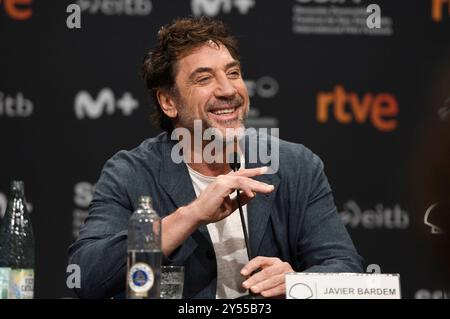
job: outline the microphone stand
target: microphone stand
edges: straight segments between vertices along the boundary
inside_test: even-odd
[[[236,198],[238,205],[239,212],[243,231],[246,248],[248,258],[249,262],[252,258],[251,248],[244,215],[240,199],[240,193],[239,189],[236,189]],[[239,170],[241,166],[240,160],[237,152],[233,152],[233,160],[229,164],[231,169],[235,172]],[[236,299],[265,299],[260,294],[254,294],[249,288],[249,295],[242,296]],[[252,275],[261,270],[259,269],[252,273]]]
[[[245,216],[244,216],[240,199],[240,193],[239,189],[236,189],[236,200],[237,200],[241,223],[243,230],[246,247],[247,254],[249,261],[250,261],[252,257],[248,234],[245,220]],[[240,161],[238,158],[238,155],[236,151],[233,155],[233,161],[234,162],[230,163],[230,168],[235,172],[239,170],[241,166]]]

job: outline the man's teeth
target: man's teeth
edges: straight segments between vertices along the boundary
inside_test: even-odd
[[[233,113],[235,109],[234,108],[230,108],[228,109],[224,109],[211,112],[216,115],[228,114]]]

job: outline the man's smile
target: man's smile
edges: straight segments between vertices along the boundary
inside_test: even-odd
[[[235,107],[225,106],[224,107],[216,108],[212,109],[208,111],[208,116],[217,122],[228,122],[238,120],[239,116],[239,112],[240,106]]]

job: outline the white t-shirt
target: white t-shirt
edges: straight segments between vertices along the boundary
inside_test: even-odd
[[[213,244],[215,252],[217,264],[217,282],[216,299],[222,299],[226,298],[231,299],[244,295],[248,293],[246,289],[242,287],[242,282],[246,279],[240,275],[240,270],[248,263],[248,259],[243,230],[240,218],[239,210],[237,209],[226,218],[218,222],[208,224],[207,228]],[[187,165],[188,169],[193,185],[197,197],[216,177],[206,176],[197,172]],[[246,222],[247,220],[247,209],[245,204],[242,208]],[[234,198],[235,192],[229,197]]]

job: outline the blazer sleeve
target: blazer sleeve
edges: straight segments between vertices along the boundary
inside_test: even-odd
[[[90,205],[88,216],[76,242],[69,247],[69,263],[79,265],[81,274],[81,287],[74,290],[80,298],[108,298],[120,293],[125,289],[127,237],[128,220],[132,210],[128,194],[124,186],[133,178],[132,166],[127,164],[124,155],[119,153],[107,162],[104,167],[95,189],[93,199]]]
[[[351,239],[338,214],[334,201],[331,188],[325,175],[323,163],[318,156],[312,154],[309,163],[313,165],[309,171],[308,179],[310,182],[306,198],[306,204],[297,240],[296,259],[299,263],[301,271],[308,272],[362,272],[362,259],[357,252]]]

